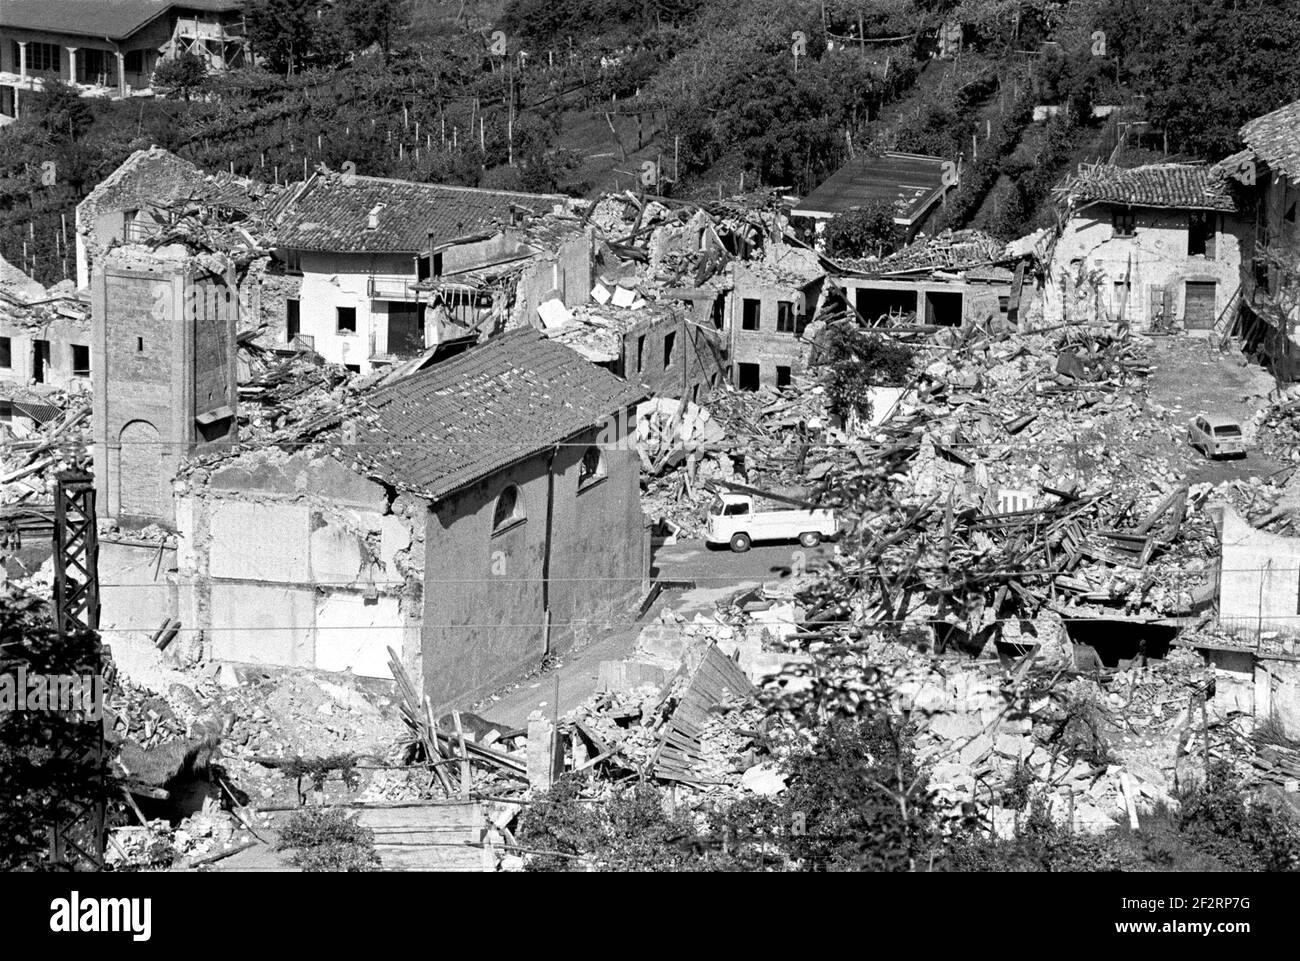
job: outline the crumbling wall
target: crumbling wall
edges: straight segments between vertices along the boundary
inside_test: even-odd
[[[1246,632],[1275,631],[1292,634],[1300,631],[1300,538],[1290,538],[1254,529],[1231,508],[1225,508],[1221,532],[1222,554],[1220,581],[1220,623],[1228,629]]]
[[[369,283],[371,276],[392,277],[400,276],[415,282],[414,262],[411,256],[403,254],[359,254],[303,252],[301,256],[300,301],[300,332],[313,338],[314,348],[326,361],[354,367],[362,374],[372,372],[371,359],[386,342],[386,307],[375,308],[376,299],[371,297]],[[355,308],[356,331],[343,331],[338,328],[338,307]]]
[[[89,369],[75,370],[73,345],[90,350],[91,334],[89,319],[49,319],[16,311],[13,316],[0,315],[0,337],[9,338],[10,366],[0,366],[0,383],[26,385],[33,382],[36,372],[36,342],[48,342],[48,363],[43,364],[43,384],[53,388],[68,390],[90,389]]]
[[[92,270],[103,253],[113,244],[124,241],[128,214],[135,214],[131,219],[146,223],[152,222],[149,205],[165,205],[188,193],[203,175],[201,170],[191,163],[159,147],[152,147],[133,154],[83,200],[76,208],[76,237],[77,283],[79,288],[90,287]]]
[[[777,367],[789,367],[793,377],[805,372],[811,345],[797,334],[814,316],[818,292],[797,285],[777,283],[752,270],[745,263],[736,263],[734,270],[734,283],[726,312],[731,350],[730,359],[734,383],[738,376],[739,364],[758,364],[760,384],[774,386],[777,382]],[[743,312],[745,299],[759,300],[760,306],[759,330],[743,330]],[[778,303],[791,303],[795,316],[794,331],[777,331]]]
[[[389,679],[387,647],[393,646],[409,668],[419,665],[415,654],[421,608],[423,502],[409,497],[390,498],[389,491],[324,454],[270,449],[244,455],[212,470],[197,470],[188,475],[178,491],[179,563],[183,581],[194,584],[188,604],[196,624],[206,631],[210,657],[218,660],[305,667]]]
[[[658,314],[636,324],[622,336],[622,371],[626,379],[643,384],[656,396],[680,399],[685,396],[695,403],[725,376],[725,370],[720,361],[720,336],[711,329],[705,329],[690,322],[683,322],[682,314]],[[665,365],[665,343],[670,336],[673,341],[669,363]]]
[[[1135,208],[1135,234],[1130,237],[1116,237],[1109,208],[1098,204],[1076,214],[1067,223],[1054,249],[1044,292],[1044,315],[1046,323],[1106,319],[1098,314],[1118,317],[1125,279],[1128,283],[1124,317],[1139,329],[1146,329],[1154,319],[1153,288],[1168,289],[1173,317],[1181,322],[1185,315],[1185,283],[1190,282],[1216,282],[1215,317],[1226,308],[1242,283],[1242,266],[1253,250],[1252,228],[1235,216],[1223,214],[1215,235],[1214,257],[1188,255],[1188,211]]]

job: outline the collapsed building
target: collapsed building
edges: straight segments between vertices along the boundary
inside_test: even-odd
[[[1129,169],[1098,164],[1084,166],[1056,190],[1065,211],[1053,254],[1051,275],[1044,289],[1044,316],[1048,322],[1117,320],[1134,324],[1138,329],[1203,331],[1230,326],[1256,239],[1253,218],[1235,185],[1209,165],[1155,164]]]

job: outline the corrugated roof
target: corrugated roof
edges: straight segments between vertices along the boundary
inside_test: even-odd
[[[1283,173],[1294,182],[1300,181],[1300,99],[1245,124],[1240,131],[1241,138],[1259,158]]]
[[[893,204],[897,221],[911,224],[939,199],[943,191],[942,172],[945,161],[941,158],[891,152],[877,156],[863,156],[847,163],[793,208],[792,214],[798,216],[832,216],[871,202],[882,200]]]
[[[4,0],[0,5],[0,27],[19,28],[118,40],[126,38],[157,17],[172,10],[179,12],[239,12],[240,0],[123,0]]]
[[[574,351],[548,340],[529,327],[506,333],[466,352],[369,395],[365,402],[371,413],[358,428],[358,467],[401,489],[434,499],[562,441],[645,398],[645,392],[579,357]]]
[[[277,245],[302,250],[417,254],[434,245],[463,237],[473,231],[509,221],[512,206],[543,214],[568,201],[563,195],[544,195],[422,183],[355,175],[317,174],[282,205],[275,229]],[[377,227],[369,228],[370,211],[376,211]]]
[[[1122,168],[1100,165],[1090,170],[1072,185],[1070,192],[1077,201],[1086,202],[1121,203],[1131,206],[1229,211],[1238,209],[1228,184],[1210,166],[1186,164],[1155,164],[1132,168]]]

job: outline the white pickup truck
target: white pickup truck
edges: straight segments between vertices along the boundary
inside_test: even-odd
[[[755,511],[752,495],[724,493],[717,496],[710,506],[705,542],[712,544],[728,544],[734,552],[746,552],[754,541],[787,541],[797,539],[802,546],[810,548],[818,545],[823,538],[834,536],[837,532],[837,522],[833,511],[826,509],[797,509],[766,511]]]

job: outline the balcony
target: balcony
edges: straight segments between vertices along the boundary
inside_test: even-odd
[[[416,280],[413,276],[399,275],[372,275],[368,277],[367,290],[370,299],[417,302],[420,298],[420,292],[415,289]]]

